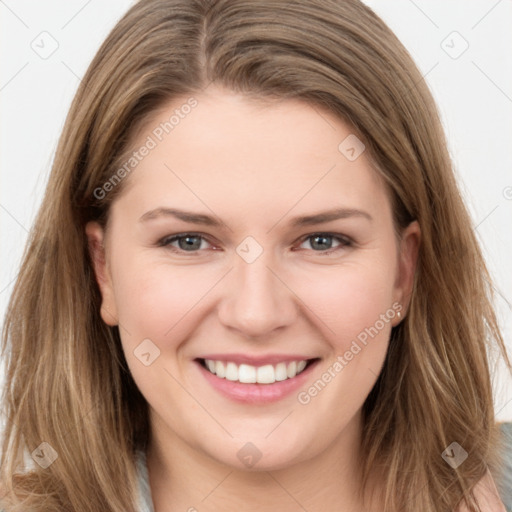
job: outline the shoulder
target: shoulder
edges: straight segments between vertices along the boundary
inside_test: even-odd
[[[473,489],[473,493],[478,504],[482,512],[507,512],[501,499],[494,481],[489,471],[488,470],[485,476],[477,483]],[[455,512],[469,512],[468,508],[464,503]]]

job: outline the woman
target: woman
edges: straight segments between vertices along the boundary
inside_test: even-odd
[[[1,467],[5,510],[154,511],[195,510],[504,511],[493,480],[500,477],[500,436],[494,417],[487,348],[497,347],[512,370],[492,309],[489,277],[455,182],[435,104],[410,56],[384,23],[367,7],[356,1],[251,2],[144,0],[135,4],[112,31],[93,61],[72,104],[6,319],[2,353],[8,360],[4,398],[6,418]],[[32,456],[31,471],[17,471],[27,451]]]

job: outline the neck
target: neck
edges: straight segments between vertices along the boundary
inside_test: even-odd
[[[206,512],[222,510],[227,512],[243,510],[249,512],[269,512],[277,510],[284,512],[327,510],[337,510],[345,512],[362,512],[363,506],[358,495],[360,483],[360,450],[361,416],[359,412],[350,422],[332,445],[312,458],[294,463],[287,467],[273,470],[242,470],[223,464],[207,455],[204,451],[192,447],[161,424],[159,418],[153,416],[151,436],[147,457],[148,473],[155,512],[195,511]]]

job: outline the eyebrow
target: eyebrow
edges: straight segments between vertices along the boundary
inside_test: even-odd
[[[296,217],[289,222],[290,226],[294,227],[309,226],[323,223],[335,220],[356,217],[360,217],[365,218],[370,221],[373,221],[372,216],[365,211],[351,208],[338,208],[309,215]],[[204,214],[181,210],[173,208],[161,207],[145,212],[139,219],[139,222],[144,222],[161,217],[171,216],[186,222],[216,227],[223,226],[222,222],[214,217]]]

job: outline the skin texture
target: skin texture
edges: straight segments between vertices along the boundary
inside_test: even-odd
[[[473,490],[474,496],[479,505],[484,512],[507,512],[504,505],[499,496],[497,488],[490,472],[488,470],[484,477],[476,485]],[[457,512],[469,512],[468,508],[465,504],[461,504],[457,510]]]
[[[306,404],[299,403],[296,392],[270,404],[239,404],[223,396],[206,381],[195,359],[214,352],[257,355],[300,354],[307,358],[321,358],[300,390],[306,390],[341,356],[347,352],[359,335],[399,304],[404,318],[411,292],[420,238],[419,224],[411,223],[397,239],[386,189],[363,153],[351,162],[337,147],[353,130],[331,114],[294,99],[266,104],[212,86],[196,97],[198,105],[152,148],[127,179],[126,188],[112,205],[106,232],[94,221],[85,226],[102,296],[102,317],[108,325],[119,325],[123,347],[132,375],[150,407],[151,435],[148,464],[153,501],[157,512],[176,510],[303,510],[363,510],[357,496],[361,408],[383,365],[391,330],[400,320],[395,314],[318,394]],[[220,227],[200,225],[163,215],[141,222],[143,214],[162,206],[206,214],[223,221]],[[292,227],[290,219],[336,208],[358,209],[372,217],[353,216],[310,226]],[[135,137],[133,148],[140,148],[158,125],[186,100],[180,97],[157,112]],[[168,247],[157,243],[166,236],[199,232],[204,238],[196,251],[184,251],[176,240]],[[250,264],[237,253],[237,247],[250,235],[264,252]],[[147,338],[161,351],[149,366],[144,365],[133,351]],[[250,469],[236,454],[250,441],[262,458]],[[351,245],[330,237],[319,250],[312,235],[327,232],[352,239]]]

